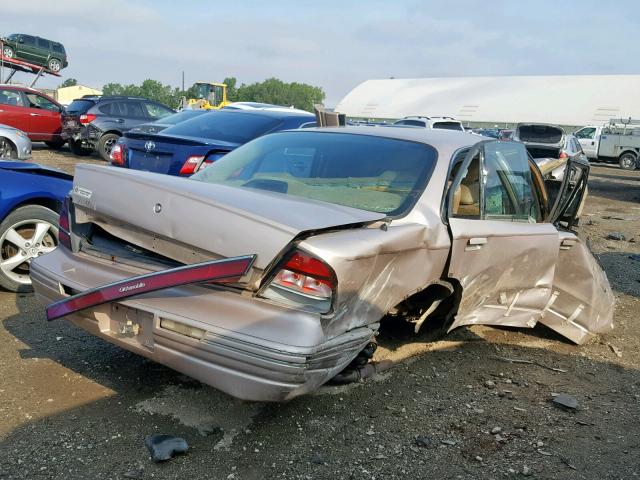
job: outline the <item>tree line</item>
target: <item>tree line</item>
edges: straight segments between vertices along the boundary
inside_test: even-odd
[[[228,100],[232,102],[243,101],[259,102],[293,107],[313,112],[313,105],[324,101],[325,94],[322,88],[303,83],[294,82],[288,83],[276,78],[269,78],[264,81],[238,85],[236,77],[226,77],[223,82],[227,85]],[[191,98],[196,98],[195,85],[184,91],[179,88],[163,84],[157,80],[147,79],[139,85],[131,84],[125,85],[118,83],[109,83],[103,86],[103,95],[110,95],[140,96],[154,100],[173,108],[177,108],[180,104],[182,97]],[[77,81],[71,78],[62,83],[60,87],[76,85]]]

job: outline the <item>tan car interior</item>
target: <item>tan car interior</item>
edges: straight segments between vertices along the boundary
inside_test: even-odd
[[[480,195],[479,157],[475,157],[472,161],[469,166],[467,173],[462,180],[460,185],[453,196],[453,206],[452,211],[453,215],[465,217],[468,216],[480,216],[480,207],[479,203]],[[454,167],[451,176],[452,181],[455,177],[458,169]]]

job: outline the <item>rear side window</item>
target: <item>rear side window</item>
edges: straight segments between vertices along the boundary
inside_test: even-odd
[[[162,105],[154,103],[148,102],[144,102],[143,105],[145,110],[146,116],[156,120],[165,117],[167,117],[174,114],[174,112],[168,108]]]
[[[32,93],[24,93],[29,103],[29,108],[35,108],[58,112],[60,111],[60,108],[55,104],[46,98],[42,96]]]
[[[41,38],[37,38],[36,40],[37,42],[37,46],[42,49],[50,50],[51,49],[51,45],[49,41]]]
[[[66,109],[67,113],[74,114],[81,114],[86,113],[89,109],[95,105],[95,102],[90,100],[80,99],[75,99]]]
[[[13,106],[17,106],[21,107],[24,106],[23,98],[20,92],[12,90],[4,89],[0,89],[0,104]]]
[[[62,45],[57,43],[53,43],[52,46],[52,48],[54,52],[63,54],[65,53],[64,49]]]

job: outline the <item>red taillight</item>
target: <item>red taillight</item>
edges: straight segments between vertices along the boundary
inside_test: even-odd
[[[204,155],[195,155],[187,158],[187,159],[181,168],[179,172],[180,175],[190,175],[196,172],[200,164],[204,159]]]
[[[60,212],[59,225],[58,235],[59,239],[59,244],[65,247],[70,250],[72,249],[70,233],[70,225],[69,210],[71,201],[71,197],[66,197],[63,202],[61,208]]]
[[[95,120],[97,118],[95,114],[82,114],[79,118],[79,122],[82,124],[88,124]]]
[[[330,300],[336,285],[335,275],[331,267],[321,260],[301,251],[295,251],[281,267],[271,282],[272,286],[279,287],[319,299],[326,300]]]
[[[561,152],[559,156],[559,159],[564,159],[569,158],[569,155],[565,152]]]
[[[124,159],[125,158],[124,151],[124,147],[121,143],[116,143],[113,147],[110,153],[110,160],[113,165],[123,166],[125,162]]]

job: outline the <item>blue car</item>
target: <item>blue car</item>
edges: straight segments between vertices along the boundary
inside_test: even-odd
[[[31,291],[31,281],[29,275],[29,267],[31,259],[54,250],[58,243],[58,231],[59,213],[63,200],[72,188],[72,176],[61,171],[30,163],[6,161],[0,161],[0,287],[14,292]]]
[[[310,127],[315,126],[315,116],[311,113],[283,108],[269,110],[227,110],[213,111],[170,127],[157,134],[130,132],[126,133],[115,146],[111,154],[111,164],[121,167],[179,176],[188,176],[207,166],[227,153],[257,137],[276,131]]]

